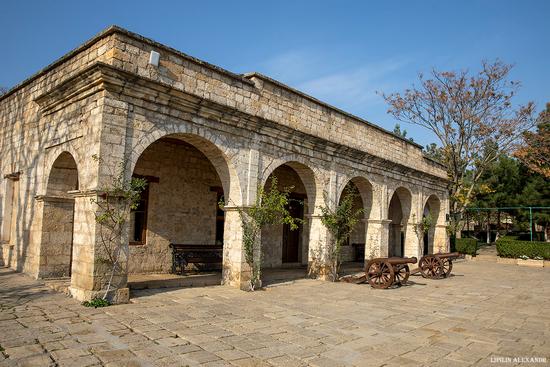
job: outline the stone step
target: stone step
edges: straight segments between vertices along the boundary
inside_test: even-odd
[[[497,262],[498,256],[496,255],[488,255],[480,254],[473,258],[476,261],[495,262]]]
[[[221,273],[206,273],[202,274],[182,276],[171,274],[145,274],[129,275],[128,286],[131,290],[153,289],[164,288],[200,287],[219,285],[221,284]]]

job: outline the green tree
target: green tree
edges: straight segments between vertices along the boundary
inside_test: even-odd
[[[400,124],[396,123],[398,124],[395,124],[393,131],[394,134],[403,138],[407,139],[407,135],[408,134],[407,130],[403,129],[402,131]],[[414,140],[411,136],[410,138],[408,138],[409,141],[414,142]]]
[[[330,267],[329,271],[333,281],[337,281],[341,262],[341,249],[348,239],[356,225],[359,221],[364,212],[364,208],[356,208],[354,204],[358,195],[357,190],[352,187],[347,187],[340,202],[335,208],[327,203],[327,198],[325,194],[325,205],[320,207],[321,213],[321,221],[330,233],[330,238],[327,251]]]
[[[523,206],[550,207],[550,179],[547,178],[539,174],[531,172],[530,173],[526,167],[523,169],[525,176],[523,187],[518,199],[518,203]],[[533,210],[533,223],[543,226],[544,237],[546,241],[550,241],[550,210]],[[526,210],[521,213],[521,218],[523,222],[528,222],[528,214]]]
[[[424,149],[424,154],[431,159],[442,164],[444,164],[444,153],[442,149],[436,143],[433,143],[426,145]]]
[[[497,161],[492,164],[484,174],[481,179],[472,205],[476,207],[500,207],[523,206],[550,206],[550,179],[532,170],[520,161],[510,156],[501,155]],[[543,226],[546,238],[548,239],[550,228],[550,210],[533,210],[533,223]],[[521,228],[529,230],[529,211],[524,209],[506,209],[501,211],[513,216]],[[499,222],[499,215],[497,211],[489,214],[485,213],[478,218],[482,222],[487,222],[487,215],[491,222]]]

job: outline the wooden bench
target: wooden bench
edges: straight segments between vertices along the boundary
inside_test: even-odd
[[[185,274],[185,267],[189,264],[222,264],[223,252],[223,245],[209,245],[187,244],[176,244],[172,243],[168,246],[172,249],[172,273],[177,274]]]

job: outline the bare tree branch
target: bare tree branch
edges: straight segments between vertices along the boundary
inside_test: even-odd
[[[462,213],[464,209],[472,200],[479,180],[487,168],[503,152],[514,151],[523,134],[534,126],[533,112],[535,106],[530,102],[526,105],[514,107],[511,100],[521,85],[517,82],[507,80],[512,67],[498,60],[492,63],[483,60],[481,70],[476,75],[466,71],[455,72],[432,70],[430,80],[419,74],[420,86],[407,89],[403,93],[381,94],[389,105],[388,113],[400,121],[418,125],[432,131],[440,142],[443,162],[447,167],[447,172],[450,180],[451,210],[455,213]]]

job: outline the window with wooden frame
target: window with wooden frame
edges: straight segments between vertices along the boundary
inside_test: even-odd
[[[159,181],[158,177],[135,175],[133,177],[146,179],[147,185],[143,191],[141,192],[137,207],[130,212],[130,238],[129,245],[145,245],[146,243],[147,222],[149,202],[150,184],[154,182],[158,183]]]

